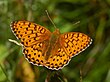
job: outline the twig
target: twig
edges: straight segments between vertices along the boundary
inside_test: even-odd
[[[0,62],[0,66],[6,77],[8,81],[9,82],[11,82],[8,77],[7,73],[6,72],[2,66]]]
[[[14,43],[19,46],[22,46],[22,44],[17,42],[17,41],[10,39],[8,39],[9,41]]]

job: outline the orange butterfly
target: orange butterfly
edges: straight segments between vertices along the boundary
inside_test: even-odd
[[[62,34],[60,34],[59,29],[57,29],[52,33],[47,29],[46,28],[35,23],[34,23],[27,21],[15,21],[11,23],[11,28],[13,32],[21,42],[21,43],[23,47],[23,52],[27,60],[31,63],[38,66],[44,66],[48,68],[48,69],[57,70],[61,69],[68,64],[72,57],[77,55],[81,52],[85,50],[92,42],[92,39],[88,36],[85,34],[78,32],[70,32]]]

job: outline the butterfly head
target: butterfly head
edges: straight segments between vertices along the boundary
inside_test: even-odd
[[[54,30],[56,31],[53,32],[54,35],[60,35],[60,32],[58,28]]]

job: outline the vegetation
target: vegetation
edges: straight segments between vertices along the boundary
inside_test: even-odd
[[[110,30],[110,0],[0,0],[0,82],[110,82]],[[54,31],[54,27],[47,16],[45,10],[48,10],[49,13],[51,18],[54,22],[57,27],[58,28],[59,28],[61,33],[68,32],[82,32],[88,35],[93,39],[93,43],[92,44],[88,49],[81,53],[77,56],[73,58],[72,59],[68,65],[61,70],[57,71],[52,71],[42,67],[35,66],[27,62],[27,61],[24,57],[22,51],[22,47],[19,46],[9,41],[8,39],[13,39],[19,42],[13,34],[10,28],[10,23],[15,20],[29,20],[46,27],[47,28],[52,32]],[[80,22],[81,23],[76,24],[79,20]]]

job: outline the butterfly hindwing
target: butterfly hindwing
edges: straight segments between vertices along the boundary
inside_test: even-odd
[[[53,70],[57,70],[61,69],[66,65],[67,65],[70,59],[68,55],[66,53],[63,48],[58,48],[56,51],[56,53],[49,57],[48,60],[45,65],[46,67]]]

